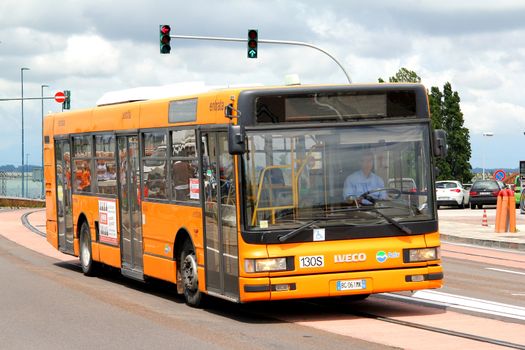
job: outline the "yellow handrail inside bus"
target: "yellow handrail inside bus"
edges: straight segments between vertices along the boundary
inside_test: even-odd
[[[292,165],[274,165],[265,167],[261,172],[257,192],[251,224],[254,226],[256,221],[257,215],[259,211],[271,211],[272,219],[272,223],[275,223],[275,211],[278,210],[289,209],[293,209],[295,205],[293,201],[293,186],[287,186],[284,184],[280,184],[278,187],[282,188],[291,187],[292,191],[292,205],[278,206],[273,206],[273,191],[271,191],[277,187],[271,183],[271,175],[270,171],[273,169],[285,169],[290,168],[291,170]],[[259,203],[261,198],[262,191],[267,173],[270,177],[268,188],[269,202],[270,206],[264,207],[259,207]]]

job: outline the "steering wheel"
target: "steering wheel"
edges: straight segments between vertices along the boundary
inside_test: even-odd
[[[370,195],[375,193],[382,192],[387,192],[387,194],[391,196],[392,199],[399,199],[402,193],[400,190],[393,188],[379,188],[381,189],[377,189],[369,191],[368,191],[360,195],[357,199],[358,203],[360,200],[365,199],[373,204],[375,204],[377,200],[377,199]]]

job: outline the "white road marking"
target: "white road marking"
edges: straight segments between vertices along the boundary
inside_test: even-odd
[[[385,293],[385,295],[398,299],[411,300],[418,299],[433,303],[434,304],[458,309],[471,311],[479,313],[492,315],[521,320],[525,320],[525,307],[518,306],[494,302],[492,301],[473,298],[445,293],[428,290],[416,291],[412,296],[406,296],[389,293]]]
[[[486,268],[484,269],[491,270],[501,272],[511,273],[513,274],[524,275],[525,277],[525,273],[521,272],[514,271],[510,270],[501,269],[497,268]]]

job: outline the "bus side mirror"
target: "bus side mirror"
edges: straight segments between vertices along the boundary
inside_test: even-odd
[[[228,124],[228,146],[229,154],[233,155],[240,154],[245,154],[245,133],[243,125],[238,125]]]
[[[441,129],[436,129],[438,130],[434,130],[433,136],[434,140],[433,145],[433,150],[434,156],[442,158],[445,158],[448,152],[448,147],[447,142],[446,131]]]

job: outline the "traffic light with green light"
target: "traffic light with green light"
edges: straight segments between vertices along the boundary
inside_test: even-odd
[[[169,54],[171,50],[170,42],[171,40],[170,33],[171,29],[169,25],[161,25],[159,26],[160,34],[160,53],[163,54]]]
[[[258,44],[258,31],[254,29],[250,29],[249,31],[248,29],[247,56],[249,58],[257,58]]]

